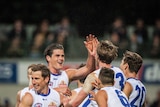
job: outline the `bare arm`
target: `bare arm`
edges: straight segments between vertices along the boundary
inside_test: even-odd
[[[98,105],[98,107],[108,107],[107,102],[108,99],[107,94],[104,90],[99,90],[96,95],[95,98],[96,101]]]
[[[73,107],[77,107],[78,105],[82,103],[82,102],[87,96],[92,89],[93,89],[92,82],[95,81],[96,78],[94,73],[90,73],[92,74],[89,74],[85,80],[83,87],[79,93],[73,98],[75,99],[71,99],[70,103]]]
[[[15,107],[19,107],[20,101],[20,95],[21,91],[20,89],[17,93],[16,99],[16,103]]]
[[[86,76],[90,73],[95,70],[95,49],[97,44],[98,44],[97,40],[98,42],[97,38],[94,37],[94,35],[90,35],[85,38],[88,39],[84,42],[86,49],[87,47],[88,53],[88,57],[86,63],[86,65],[85,66],[78,69],[67,69],[66,71],[68,75],[70,81],[71,81],[75,80],[80,79]]]
[[[124,86],[123,92],[124,92],[127,97],[128,99],[133,89],[132,88],[131,84],[127,82],[126,82]]]
[[[19,107],[31,107],[33,103],[33,98],[31,94],[27,92],[22,99],[22,101],[20,103]]]

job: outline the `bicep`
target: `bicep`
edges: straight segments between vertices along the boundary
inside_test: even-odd
[[[30,93],[26,93],[23,97],[20,103],[19,107],[31,107],[33,103],[33,98],[31,94]]]
[[[107,95],[105,91],[101,90],[99,91],[98,91],[95,98],[98,105],[98,107],[108,107],[107,102]]]
[[[128,82],[126,82],[124,86],[123,92],[124,92],[127,97],[128,99],[132,91],[132,87],[130,83]]]

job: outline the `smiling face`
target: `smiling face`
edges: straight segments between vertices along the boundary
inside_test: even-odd
[[[51,71],[55,70],[59,70],[63,68],[63,64],[65,59],[64,56],[64,50],[60,49],[57,49],[53,50],[53,52],[50,58],[50,56],[47,56],[47,60],[48,62],[49,68]]]
[[[43,76],[42,78],[42,72],[40,71],[35,71],[37,72],[32,72],[32,82],[33,86],[36,91],[36,92],[40,93],[44,93],[45,92],[45,88],[49,86],[48,85],[49,77],[44,78]]]

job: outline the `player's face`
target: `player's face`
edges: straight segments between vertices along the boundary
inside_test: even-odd
[[[54,69],[58,70],[63,68],[63,64],[65,60],[64,55],[64,50],[58,49],[54,50],[53,51],[52,57],[51,55],[49,62],[51,67],[52,66]]]
[[[50,68],[51,67],[53,69],[58,70],[63,68],[63,64],[65,60],[64,55],[64,50],[60,49],[55,49],[54,51],[53,49],[52,56],[48,58],[48,63]]]
[[[41,73],[43,72],[39,71],[35,71],[37,72],[32,72],[32,82],[34,89],[39,93],[41,93],[46,94],[44,93],[43,93],[46,86],[48,87],[48,84],[47,84],[49,80],[49,78],[45,78],[45,79],[41,76],[42,74]],[[48,79],[48,80],[47,81],[47,79]]]

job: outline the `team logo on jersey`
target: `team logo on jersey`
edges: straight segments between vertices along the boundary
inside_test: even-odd
[[[42,104],[41,103],[37,103],[33,106],[36,107],[42,107]]]
[[[49,86],[53,86],[53,82],[50,81],[49,84]]]

